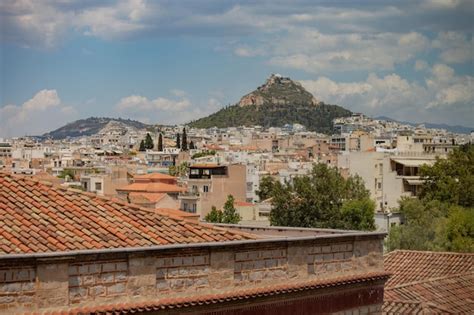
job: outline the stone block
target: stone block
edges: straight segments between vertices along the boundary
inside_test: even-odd
[[[88,293],[88,292],[87,288],[81,287],[75,287],[69,289],[69,295],[70,299],[75,300],[81,300],[87,297]]]
[[[102,270],[100,271],[105,272],[111,272],[116,271],[116,263],[112,263],[113,262],[109,263],[103,263],[102,266]]]
[[[209,281],[207,277],[201,277],[203,278],[198,278],[194,279],[194,285],[198,287],[205,287],[209,286]]]
[[[79,276],[73,275],[75,276],[70,276],[69,279],[69,286],[71,287],[80,286],[82,284],[81,277]]]
[[[191,256],[185,256],[187,257],[183,257],[183,261],[182,261],[184,266],[189,266],[193,265],[193,257]]]
[[[22,285],[22,291],[34,291],[36,288],[35,282],[23,282]]]
[[[336,253],[334,255],[334,260],[343,260],[344,258],[344,253],[340,252]]]
[[[0,305],[3,305],[15,302],[15,300],[13,296],[0,296]]]
[[[331,246],[329,245],[324,245],[326,246],[322,246],[321,251],[323,253],[330,253],[331,251]]]
[[[206,257],[204,256],[194,256],[193,259],[193,264],[196,265],[202,265],[207,263],[206,261]]]
[[[0,284],[0,292],[3,293],[14,293],[21,292],[22,290],[22,283],[20,282],[14,282],[10,283]]]
[[[321,246],[315,246],[313,247],[312,248],[312,252],[315,254],[321,253],[322,250]]]
[[[128,263],[125,261],[121,262],[116,263],[116,269],[114,270],[119,271],[127,271],[128,269]]]
[[[85,275],[83,274],[89,274],[89,269],[87,264],[83,265],[79,265],[78,267],[78,270],[79,274]]]
[[[95,276],[91,275],[85,275],[87,276],[82,276],[82,284],[84,285],[91,286],[89,285],[94,285],[96,280]]]
[[[115,281],[126,281],[128,277],[127,273],[125,272],[118,272],[116,273],[115,274]]]
[[[268,268],[273,268],[277,267],[278,263],[278,260],[274,259],[267,259],[265,262],[265,267]]]
[[[325,261],[332,261],[334,258],[333,254],[331,253],[327,254],[324,254],[323,259]]]
[[[107,295],[117,295],[124,294],[126,291],[126,285],[123,283],[117,283],[107,287]]]
[[[113,283],[114,281],[114,273],[104,273],[100,275],[99,279],[101,283]]]
[[[99,285],[95,286],[89,287],[89,295],[94,297],[101,296],[105,296],[106,292],[106,287],[103,285]]]
[[[156,281],[156,288],[160,291],[168,290],[169,289],[169,285],[167,281],[163,279],[160,279]]]

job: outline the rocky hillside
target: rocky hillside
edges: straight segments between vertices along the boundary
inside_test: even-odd
[[[96,134],[110,123],[115,122],[127,126],[138,129],[144,129],[150,127],[142,122],[126,119],[121,119],[101,117],[90,117],[90,118],[78,120],[67,124],[66,125],[48,133],[45,134],[41,137],[47,138],[58,139],[62,139],[75,137],[88,136]]]
[[[287,124],[299,123],[314,131],[328,133],[332,132],[333,128],[332,119],[339,117],[351,116],[352,112],[336,105],[328,105],[318,100],[310,93],[303,88],[299,83],[278,75],[273,75],[267,79],[266,83],[259,87],[254,91],[242,97],[240,101],[235,105],[224,108],[209,116],[194,121],[189,124],[192,127],[201,128],[243,126],[260,125],[266,127],[278,127]]]

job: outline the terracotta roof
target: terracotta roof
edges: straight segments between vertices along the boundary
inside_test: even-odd
[[[383,307],[383,314],[395,315],[406,314],[418,315],[431,314],[458,314],[446,309],[441,308],[431,303],[427,303],[415,301],[385,301]]]
[[[137,192],[132,192],[130,193],[129,194],[130,202],[133,203],[148,202],[152,203],[156,203],[167,195],[166,193],[157,193]]]
[[[474,309],[474,254],[464,253],[432,252],[397,250],[384,256],[384,268],[393,275],[385,285],[384,304],[383,312],[389,314],[399,314],[408,313],[412,314],[441,313],[452,314],[468,313]]]
[[[244,300],[267,296],[273,296],[295,292],[328,288],[333,288],[366,282],[381,281],[386,280],[390,275],[385,272],[373,272],[364,274],[346,276],[329,279],[319,279],[294,283],[290,283],[233,290],[216,294],[208,294],[204,295],[194,294],[177,298],[163,298],[150,301],[144,301],[132,303],[126,303],[91,306],[80,307],[66,310],[68,314],[128,314],[147,311],[147,312],[186,308],[202,305],[216,304],[238,300]]]
[[[405,285],[401,285],[391,288],[386,288],[384,296],[386,301],[417,301],[423,303],[429,303],[440,309],[449,310],[457,314],[468,313],[474,309],[474,272],[444,277],[436,279],[431,279],[413,282]]]
[[[134,176],[134,180],[140,180],[147,179],[154,180],[161,179],[172,180],[176,180],[176,177],[170,175],[159,173],[153,173],[149,174],[141,175],[136,175]]]
[[[244,201],[234,201],[234,205],[237,206],[244,206],[242,207],[254,206],[254,204]]]
[[[157,208],[156,207],[155,212],[165,215],[170,216],[176,216],[182,218],[194,218],[198,219],[200,216],[199,214],[193,213],[188,212],[176,209],[164,208]]]
[[[166,193],[173,193],[182,192],[186,191],[186,189],[177,185],[163,183],[157,182],[151,182],[149,183],[133,183],[129,185],[115,189],[118,191],[128,191],[143,192]]]
[[[405,284],[411,282],[457,274],[470,271],[474,271],[474,254],[445,252],[414,251],[404,250],[398,250],[389,253],[384,256],[384,265],[385,269],[393,274],[393,275],[386,284],[386,288],[395,286],[399,284]]]
[[[136,247],[171,244],[180,244],[239,240],[257,238],[253,235],[212,226],[161,214],[115,199],[106,198],[76,190],[61,188],[23,176],[0,173],[0,254],[33,253],[95,249]]]

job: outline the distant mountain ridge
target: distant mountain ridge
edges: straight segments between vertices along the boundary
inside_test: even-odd
[[[127,126],[133,127],[139,129],[144,129],[150,126],[138,121],[127,119],[116,118],[98,117],[88,117],[90,118],[77,120],[73,122],[67,124],[53,131],[44,134],[41,138],[51,138],[57,140],[85,136],[90,136],[96,134],[108,124],[111,122],[116,122],[121,123]]]
[[[415,127],[420,125],[424,125],[426,128],[435,129],[444,129],[451,132],[455,133],[466,134],[470,134],[474,129],[474,127],[472,128],[464,126],[458,125],[454,125],[431,123],[424,122],[422,123],[417,123],[405,121],[400,121],[384,116],[377,116],[379,117],[375,117],[375,119],[382,120],[391,121],[407,125],[410,125]]]
[[[320,132],[329,133],[333,132],[333,119],[340,117],[345,117],[350,116],[352,112],[338,105],[328,105],[318,100],[310,93],[304,89],[300,83],[294,81],[287,77],[283,77],[279,75],[271,75],[266,82],[255,90],[243,96],[237,104],[223,108],[215,113],[203,118],[190,122],[188,126],[199,128],[207,128],[216,127],[223,128],[227,127],[259,125],[265,127],[281,127],[287,124],[299,123],[303,125],[309,130]]]

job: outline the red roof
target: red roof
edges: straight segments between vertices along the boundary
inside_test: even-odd
[[[176,177],[170,175],[159,173],[153,173],[149,174],[141,175],[136,175],[134,176],[134,180],[164,180],[162,179],[169,180],[176,180]]]
[[[117,191],[143,192],[162,193],[175,193],[182,192],[186,191],[186,189],[177,185],[157,182],[151,182],[149,183],[133,183],[123,187],[117,189]]]
[[[474,271],[474,254],[463,253],[445,252],[414,251],[404,250],[398,250],[389,253],[384,256],[384,266],[386,270],[393,273],[392,276],[386,284],[386,287],[392,287],[400,284],[404,284],[412,282],[467,272]]]
[[[172,244],[231,241],[235,240],[254,239],[253,235],[212,226],[157,213],[152,210],[129,204],[117,199],[99,197],[91,193],[57,187],[28,177],[0,173],[0,254],[33,253],[97,249],[135,247]]]
[[[470,313],[474,308],[474,254],[466,253],[432,252],[399,250],[387,254],[384,258],[384,266],[387,271],[391,272],[392,276],[386,284],[384,298],[384,313],[388,314],[419,313],[440,313],[451,314]]]

